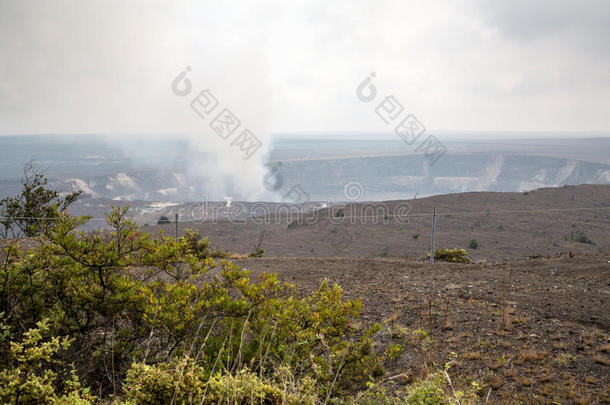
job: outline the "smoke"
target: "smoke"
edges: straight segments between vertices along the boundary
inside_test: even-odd
[[[230,45],[235,53],[232,57],[224,57],[223,69],[216,71],[207,68],[207,63],[201,66],[189,65],[192,69],[187,78],[191,79],[193,90],[191,94],[175,101],[183,104],[189,117],[185,118],[188,126],[185,131],[190,134],[189,177],[206,185],[206,194],[216,197],[232,196],[237,199],[257,200],[264,197],[264,191],[262,180],[265,173],[263,162],[270,145],[270,135],[271,130],[269,108],[270,91],[269,89],[267,60],[262,45],[264,39],[261,35],[250,38],[252,42],[244,44],[234,43]],[[218,116],[221,121],[226,119],[228,113],[240,126],[226,126],[216,121]],[[199,103],[206,101],[216,106],[208,115]],[[207,54],[210,60],[219,60],[220,55]],[[200,97],[203,90],[207,96],[202,101]],[[221,134],[211,127],[220,128]],[[249,139],[242,144],[244,136]]]
[[[257,15],[262,9],[251,4],[237,10],[228,5],[218,5],[214,10],[218,18],[211,21],[213,27],[206,27],[205,37],[199,39],[189,34],[189,42],[182,44],[181,53],[184,64],[177,69],[174,76],[184,75],[182,86],[187,79],[192,89],[187,96],[175,95],[173,102],[177,108],[181,108],[182,130],[189,135],[190,142],[188,178],[204,186],[206,197],[216,199],[230,196],[236,199],[257,200],[265,196],[262,180],[265,173],[263,162],[267,151],[270,147],[270,109],[271,99],[269,64],[266,33],[257,20]],[[228,112],[240,125],[232,127],[230,135],[227,128],[219,134],[212,127],[224,126],[214,122],[217,116],[224,117],[223,112]],[[181,16],[196,27],[199,21],[190,14]],[[240,140],[247,129],[252,140],[241,145]],[[209,114],[203,103],[207,102],[216,107]],[[205,92],[206,96],[202,100],[200,92]],[[171,77],[175,85],[177,77]],[[204,13],[211,11],[206,7]]]
[[[175,5],[169,2],[138,2],[61,0],[53,3],[35,1],[3,2],[0,6],[0,81],[0,117],[3,123],[0,133],[103,134],[108,142],[130,140],[142,144],[157,137],[186,140],[189,144],[187,175],[193,189],[202,190],[208,198],[220,199],[227,194],[242,200],[261,198],[264,154],[269,146],[269,113],[270,97],[268,56],[265,31],[256,20],[267,11],[264,3],[244,2],[238,7],[222,2],[185,1]],[[210,122],[224,108],[229,108],[242,123],[232,137],[225,140],[211,129]],[[189,105],[200,90],[208,89],[220,103],[210,117],[201,118]],[[247,160],[243,160],[243,153],[233,141],[247,127],[263,145]],[[177,97],[171,89],[172,80],[189,65],[189,78],[193,88],[189,96]]]

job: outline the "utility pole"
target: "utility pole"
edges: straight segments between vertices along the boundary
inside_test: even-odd
[[[175,215],[175,239],[178,240],[178,221],[179,215],[177,212]]]
[[[434,259],[435,241],[436,221],[436,208],[433,208],[432,227],[431,239],[430,256],[430,264],[434,264]]]

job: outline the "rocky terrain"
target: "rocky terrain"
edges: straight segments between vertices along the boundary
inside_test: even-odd
[[[430,264],[401,259],[370,258],[271,258],[236,260],[238,264],[252,271],[254,276],[263,272],[276,271],[281,279],[294,284],[303,293],[311,292],[324,277],[341,285],[346,296],[361,298],[365,307],[360,321],[364,323],[380,322],[393,325],[392,333],[379,335],[378,340],[405,345],[405,353],[396,359],[386,379],[399,384],[415,381],[429,370],[451,361],[454,371],[482,382],[481,392],[486,403],[570,403],[589,404],[610,402],[610,255],[582,255],[473,264],[443,263]]]
[[[355,203],[319,209],[313,215],[309,206],[306,211],[290,211],[289,206],[282,212],[275,203],[269,210],[267,216],[260,214],[245,220],[248,212],[256,212],[261,207],[246,203],[238,210],[233,202],[234,212],[241,213],[237,220],[230,221],[217,216],[209,220],[189,219],[189,210],[198,214],[198,205],[183,204],[149,214],[148,219],[140,222],[150,232],[155,233],[162,229],[172,235],[176,224],[156,225],[154,218],[164,213],[173,220],[175,211],[180,213],[179,231],[188,228],[196,228],[214,243],[233,252],[249,253],[264,234],[262,245],[268,256],[326,257],[340,256],[357,257],[394,257],[425,258],[429,251],[432,210],[438,208],[436,248],[466,248],[473,260],[500,260],[552,255],[571,252],[596,253],[608,251],[610,247],[610,185],[583,185],[543,189],[520,193],[500,193],[484,192],[444,195],[418,199],[375,203]],[[470,247],[473,240],[477,243],[476,249]],[[338,216],[341,209],[344,217]]]

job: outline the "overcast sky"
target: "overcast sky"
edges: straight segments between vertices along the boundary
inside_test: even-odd
[[[374,113],[374,103],[367,104],[356,98],[356,87],[371,72],[377,73],[374,83],[380,96],[392,95],[429,128],[451,130],[610,131],[610,1],[557,0],[455,1],[331,1],[327,0],[255,1],[42,1],[0,0],[0,133],[198,133],[208,133],[204,122],[189,109],[190,96],[178,97],[170,90],[171,81],[188,65],[194,93],[207,88],[246,125],[263,138],[271,132],[334,131],[386,131],[386,126]]]

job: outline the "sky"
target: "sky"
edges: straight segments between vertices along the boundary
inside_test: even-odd
[[[0,133],[198,134],[213,142],[207,122],[194,114],[189,104],[196,92],[207,89],[263,140],[269,133],[330,131],[383,132],[388,128],[374,112],[379,100],[391,95],[429,129],[488,131],[609,131],[610,123],[610,2],[603,0],[568,1],[564,0],[352,1],[309,0],[275,1],[94,1],[68,0],[14,1],[0,0]],[[379,99],[367,104],[356,97],[356,88],[373,71]],[[189,65],[193,92],[188,97],[174,95],[170,82]]]
[[[428,130],[443,137],[496,137],[499,132],[518,131],[556,136],[557,131],[589,137],[592,131],[610,131],[610,1],[604,0],[399,0],[256,0],[214,1],[104,0],[0,0],[0,135],[52,133],[57,134],[100,134],[111,143],[123,139],[142,146],[152,137],[187,139],[192,156],[186,173],[219,195],[235,190],[250,198],[260,198],[261,182],[268,170],[263,163],[277,135],[320,137],[332,133],[348,137],[393,137],[394,124],[411,114]],[[212,128],[216,116],[227,109],[241,125],[234,133],[216,133]],[[259,141],[261,148],[246,159],[237,139],[245,128]]]

